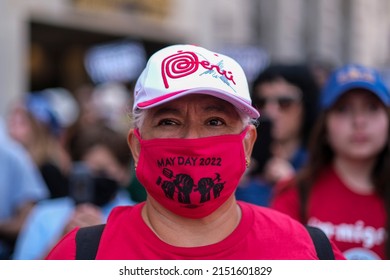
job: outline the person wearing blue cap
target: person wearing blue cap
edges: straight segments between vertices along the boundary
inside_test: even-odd
[[[372,68],[355,64],[348,64],[335,70],[330,76],[323,89],[320,100],[321,113],[312,133],[309,144],[309,156],[307,164],[293,179],[279,183],[276,187],[277,191],[271,203],[271,207],[287,214],[304,223],[321,228],[343,253],[347,259],[390,259],[390,244],[386,237],[390,226],[390,171],[390,149],[389,145],[390,121],[390,96],[388,88],[378,71]]]
[[[39,169],[50,192],[50,198],[62,197],[68,195],[68,182],[67,178],[70,168],[71,163],[69,154],[64,147],[61,140],[62,127],[58,116],[46,97],[40,92],[33,92],[27,94],[13,106],[9,113],[7,121],[7,128],[9,133],[12,138],[22,144],[29,153],[34,162]]]
[[[36,167],[29,154],[18,142],[13,140],[8,133],[5,120],[0,116],[0,165],[1,169],[0,176],[0,260],[12,259],[16,239],[24,225],[27,217],[36,203],[47,198],[49,194],[47,187],[39,171]]]

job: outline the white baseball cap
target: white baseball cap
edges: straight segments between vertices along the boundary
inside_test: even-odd
[[[162,49],[151,56],[145,68],[136,82],[133,110],[137,109],[147,109],[176,99],[193,93],[210,95],[224,100],[235,106],[238,110],[254,119],[259,117],[259,112],[253,107],[249,92],[247,79],[241,66],[233,59],[227,56],[210,51],[204,48],[192,45],[173,45]]]

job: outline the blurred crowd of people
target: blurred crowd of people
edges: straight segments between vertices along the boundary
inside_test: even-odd
[[[389,113],[390,99],[387,87],[374,69],[357,65],[345,65],[339,68],[327,66],[323,68],[304,64],[269,64],[251,84],[252,103],[260,112],[258,134],[249,167],[236,190],[237,199],[282,211],[303,223],[320,227],[350,259],[390,259],[390,246],[387,241],[390,212],[389,160]],[[127,134],[130,121],[127,114],[132,102],[131,90],[119,83],[108,83],[97,86],[84,86],[72,93],[63,88],[50,88],[26,94],[10,108],[7,117],[0,122],[0,182],[0,259],[42,259],[61,237],[75,227],[104,223],[112,208],[119,205],[133,205],[144,200],[147,195],[135,176],[134,168],[127,142]],[[343,88],[343,83],[352,85]]]
[[[14,103],[1,123],[1,164],[3,172],[1,173],[0,240],[0,259],[42,259],[59,238],[75,227],[103,223],[113,207],[120,205],[132,205],[145,199],[145,191],[139,186],[135,177],[132,159],[127,143],[127,133],[129,121],[128,108],[131,104],[131,95],[129,89],[122,83],[108,83],[96,86],[83,86],[73,93],[63,88],[48,88],[41,91],[27,93]]]

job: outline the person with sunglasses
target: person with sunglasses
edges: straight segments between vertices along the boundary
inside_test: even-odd
[[[299,170],[306,160],[307,156],[306,146],[309,133],[317,116],[317,104],[319,87],[314,75],[308,65],[300,64],[271,64],[262,71],[253,81],[251,94],[254,106],[261,112],[260,124],[257,129],[261,136],[255,141],[251,167],[240,183],[236,193],[237,199],[265,206],[269,205],[275,183],[282,179],[292,176]]]
[[[252,96],[255,107],[262,112],[263,120],[267,119],[270,123],[271,128],[270,133],[271,142],[270,147],[270,157],[264,167],[264,175],[267,181],[273,184],[279,180],[293,174],[302,166],[306,159],[306,146],[309,133],[317,116],[317,104],[319,88],[311,71],[306,65],[298,65],[276,64],[268,67],[255,79],[252,89]]]

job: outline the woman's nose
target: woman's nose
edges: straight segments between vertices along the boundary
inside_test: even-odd
[[[183,138],[191,139],[203,137],[202,136],[200,129],[190,125],[191,126],[188,126],[183,130],[182,137]]]

